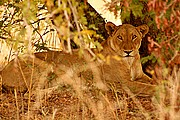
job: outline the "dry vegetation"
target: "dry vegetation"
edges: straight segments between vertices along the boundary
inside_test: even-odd
[[[66,72],[64,76],[67,79],[60,80],[56,79],[61,82],[50,88],[47,87],[32,89],[25,92],[20,92],[13,88],[10,90],[3,89],[1,83],[0,90],[0,120],[39,120],[45,119],[52,120],[103,120],[151,120],[149,119],[158,120],[180,120],[180,80],[179,51],[177,50],[170,62],[163,58],[159,46],[158,50],[151,49],[154,53],[163,59],[163,64],[166,62],[172,63],[170,67],[157,65],[154,71],[149,71],[154,75],[153,77],[157,79],[158,78],[159,85],[157,87],[157,91],[153,97],[145,96],[137,96],[129,91],[115,88],[112,83],[111,90],[107,92],[100,90],[92,85],[93,84],[91,80],[87,81],[80,81],[77,76],[73,77],[69,68],[64,68]],[[47,41],[57,39],[57,33],[60,38],[64,35],[67,37],[60,39],[67,39],[67,47],[65,51],[71,52],[70,38],[72,39],[72,35],[76,36],[73,39],[79,37],[80,41],[76,42],[80,45],[82,35],[87,39],[86,43],[93,42],[88,39],[92,34],[97,37],[95,34],[90,31],[77,30],[74,34],[70,34],[72,27],[68,19],[67,15],[77,15],[76,13],[72,13],[65,9],[59,11],[55,11],[55,6],[46,0],[44,0],[49,12],[45,22],[51,25],[46,27],[47,24],[41,23],[43,26],[36,27],[26,23],[32,20],[36,21],[34,14],[30,14],[34,17],[30,18],[24,15],[21,19],[19,22],[17,19],[17,13],[27,11],[22,14],[29,14],[27,10],[27,5],[24,10],[22,5],[18,6],[22,11],[18,11],[15,13],[7,12],[10,15],[7,17],[12,19],[4,19],[0,22],[5,21],[0,27],[9,34],[4,34],[0,37],[1,43],[6,41],[9,46],[13,46],[13,50],[20,52],[24,49],[22,53],[32,54],[36,48],[32,44],[38,43],[38,50],[46,49],[48,47],[43,44],[45,39],[50,36]],[[55,20],[59,20],[63,26],[59,27],[58,21],[52,25],[50,22],[49,17],[53,17]],[[19,35],[19,32],[12,34],[15,28],[18,32],[23,25],[25,25],[27,29],[26,31],[20,31],[21,35]],[[38,85],[42,86],[46,86],[48,84],[43,82],[44,77],[43,75],[39,78],[35,78],[42,80]],[[13,19],[17,24],[12,28],[7,23]],[[160,44],[162,46],[168,45],[172,47],[168,42],[173,40],[171,35],[170,40]],[[51,66],[46,67],[45,65],[44,74],[49,73]],[[7,56],[6,62],[3,62],[0,67],[4,67],[4,63],[8,63],[11,57]],[[73,22],[78,30],[80,26],[76,20]],[[18,52],[11,52],[11,48],[8,53],[13,54],[15,58]],[[179,35],[178,33],[175,37],[177,45],[178,45]],[[56,12],[62,13],[63,17],[58,18]],[[70,9],[76,11],[76,7],[70,5]],[[152,40],[150,49],[152,46],[158,44]],[[49,79],[57,77],[50,74]],[[22,41],[14,42],[13,41],[21,38]],[[63,30],[67,32],[61,33],[58,32]],[[22,4],[26,6],[27,0]],[[66,8],[67,2],[63,3]],[[33,7],[37,5],[31,3]],[[22,42],[24,41],[24,45],[22,48]],[[0,76],[0,80],[2,84],[2,78]],[[46,29],[43,32],[44,25]],[[58,46],[58,50],[62,48]],[[39,22],[43,22],[40,19]],[[32,68],[32,74],[34,72]],[[83,25],[84,29],[87,30]],[[17,7],[16,5],[12,7]],[[29,36],[26,34],[29,33]],[[172,2],[172,4],[176,2]],[[165,30],[171,29],[169,28]]]
[[[158,86],[159,90],[154,97],[147,97],[137,96],[133,94],[122,89],[117,89],[112,85],[110,91],[106,92],[102,91],[98,89],[92,85],[92,81],[83,81],[83,83],[78,80],[78,77],[72,78],[68,70],[64,80],[60,83],[55,85],[54,87],[41,89],[32,90],[25,93],[20,93],[16,90],[7,92],[8,91],[1,92],[0,105],[0,115],[1,119],[34,119],[38,120],[45,119],[60,119],[64,120],[69,119],[77,120],[81,119],[114,120],[119,120],[123,119],[134,120],[161,119],[162,120],[166,119],[173,120],[178,120],[180,116],[179,115],[180,106],[179,87],[179,78],[180,72],[175,69],[169,78],[170,82]],[[48,72],[48,68],[47,70],[44,72]]]
[[[15,88],[13,92],[11,91],[8,92],[6,91],[1,94],[1,109],[0,111],[2,119],[64,119],[62,120],[71,119],[96,119],[100,120],[107,119],[107,120],[114,119],[147,119],[156,118],[155,109],[152,102],[151,97],[137,97],[133,94],[122,89],[116,89],[113,84],[110,91],[106,92],[102,91],[98,89],[92,85],[92,80],[86,81],[80,81],[79,77],[75,75],[72,76],[71,69],[67,67],[66,72],[60,80],[57,79],[55,80],[61,82],[50,88],[44,88],[38,87],[48,83],[41,82],[45,79],[43,77],[38,79],[43,80],[39,82],[38,86],[35,90],[31,89],[25,94],[21,93],[21,95]],[[44,70],[44,73],[50,73],[48,68]]]

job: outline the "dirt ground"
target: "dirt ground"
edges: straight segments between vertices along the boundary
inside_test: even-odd
[[[1,92],[0,101],[0,120],[18,120],[16,119],[24,120],[28,119],[33,120],[88,120],[97,120],[95,119],[102,120],[137,120],[156,119],[155,111],[155,107],[152,103],[152,97],[135,97],[129,96],[123,91],[119,92],[111,91],[105,93],[101,93],[96,91],[88,91],[87,93],[83,93],[83,96],[79,95],[74,91],[70,88],[66,87],[62,87],[59,89],[57,89],[50,93],[45,95],[40,101],[40,105],[35,105],[39,102],[33,94],[30,98],[28,93],[22,94],[14,92],[9,92],[5,91]],[[97,93],[102,94],[97,96]],[[101,97],[98,98],[98,96],[103,96]]]

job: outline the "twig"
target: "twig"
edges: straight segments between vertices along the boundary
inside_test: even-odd
[[[12,44],[8,57],[8,64],[10,61],[11,54],[12,52],[13,44]]]
[[[71,2],[72,1],[68,0],[68,2],[72,11],[74,19],[77,29],[80,41],[81,44],[80,45],[81,48],[84,48],[85,46],[83,39],[80,33],[81,29],[80,31],[80,27],[78,23],[77,12],[76,8],[72,6]]]
[[[64,10],[65,8],[64,12],[65,17],[67,21],[68,26],[67,39],[68,47],[68,51],[71,55],[72,53],[70,41],[70,27],[71,25],[68,14],[66,10],[65,7],[66,9],[66,3],[64,1],[63,6]]]
[[[17,92],[15,88],[14,90],[15,97],[16,103],[17,112],[16,110],[17,116],[17,120],[21,119],[19,117],[19,107],[18,103]]]
[[[42,36],[38,30],[31,24],[31,25],[36,33],[41,37],[39,38],[43,41],[41,42],[44,43],[43,37]]]

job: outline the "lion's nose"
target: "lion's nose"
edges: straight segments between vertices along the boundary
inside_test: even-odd
[[[132,51],[133,50],[124,50],[125,53],[129,55]]]

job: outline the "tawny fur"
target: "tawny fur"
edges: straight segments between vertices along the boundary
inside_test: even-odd
[[[52,84],[47,87],[51,87],[57,84],[62,80],[62,81],[66,79],[64,75],[69,71],[70,78],[92,81],[98,88],[103,89],[109,89],[111,85],[115,85],[116,89],[122,89],[129,90],[133,93],[140,95],[153,95],[155,90],[155,85],[153,85],[153,80],[143,73],[142,68],[140,61],[140,56],[138,50],[141,44],[142,39],[148,31],[148,26],[144,25],[136,27],[128,24],[117,26],[109,22],[105,25],[109,35],[109,38],[102,43],[103,50],[95,53],[103,55],[106,61],[101,63],[91,60],[92,56],[85,50],[83,56],[79,57],[78,51],[74,51],[72,55],[62,52],[51,51],[38,53],[35,53],[35,58],[30,57],[18,58],[10,62],[2,71],[2,80],[4,88],[16,88],[20,90],[31,89],[42,79],[44,85],[46,80]],[[53,78],[47,78],[51,76]]]

